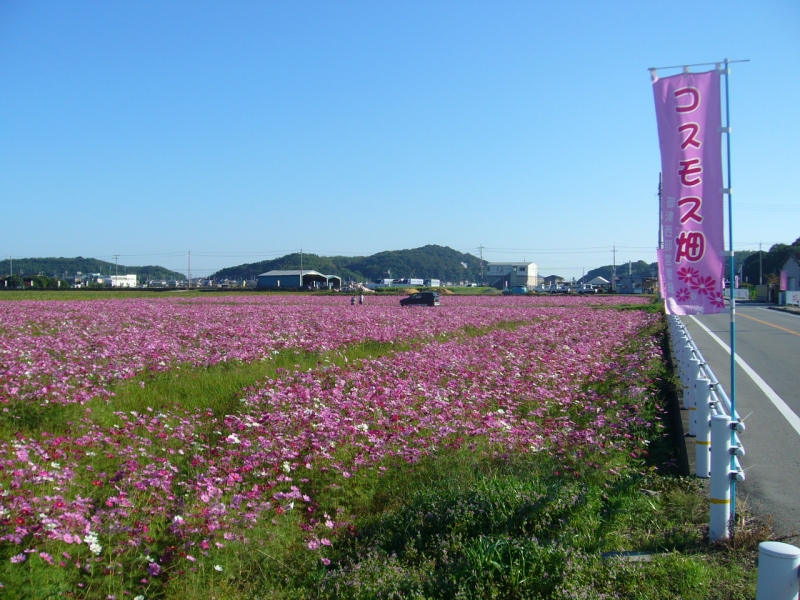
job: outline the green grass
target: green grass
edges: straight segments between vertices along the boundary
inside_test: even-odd
[[[413,473],[396,472],[384,479],[375,492],[371,513],[358,519],[355,529],[359,533],[331,553],[332,566],[319,581],[308,581],[305,589],[314,589],[311,598],[753,598],[754,576],[750,556],[709,549],[694,518],[706,516],[694,510],[686,511],[687,499],[700,498],[696,481],[631,471],[622,477],[600,476],[590,468],[566,479],[556,474],[560,464],[534,457],[476,460],[473,452],[442,456],[418,466]],[[622,558],[603,558],[609,551],[635,551],[648,554],[649,562],[629,562]],[[689,508],[698,508],[694,500],[688,500]]]

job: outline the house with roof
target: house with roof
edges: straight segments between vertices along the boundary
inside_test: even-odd
[[[487,265],[488,267],[487,279],[490,286],[500,289],[511,288],[515,286],[525,286],[529,289],[533,289],[538,283],[538,268],[536,264],[531,262],[510,262],[506,263],[492,262]]]
[[[791,305],[800,305],[800,256],[796,253],[791,253],[787,257],[780,270],[780,277],[782,304]]]

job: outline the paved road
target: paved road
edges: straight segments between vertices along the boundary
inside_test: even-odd
[[[748,428],[741,438],[747,454],[741,461],[746,471],[746,482],[737,485],[737,502],[747,502],[754,512],[764,515],[772,515],[776,536],[796,536],[786,541],[800,544],[800,315],[771,310],[765,305],[753,303],[739,303],[736,310],[736,349],[738,357],[760,377],[766,385],[760,385],[748,374],[745,366],[738,363],[736,370],[736,396],[737,410]],[[730,314],[682,318],[703,355],[730,397],[731,391],[730,354],[706,331],[699,325],[698,321],[730,347]]]

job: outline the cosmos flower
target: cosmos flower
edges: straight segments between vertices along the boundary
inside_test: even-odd
[[[698,270],[689,266],[678,268],[677,275],[678,279],[686,283],[690,283],[696,279],[700,275]]]
[[[698,276],[691,284],[692,289],[695,290],[698,294],[707,295],[711,294],[713,292],[717,282],[710,276]]]

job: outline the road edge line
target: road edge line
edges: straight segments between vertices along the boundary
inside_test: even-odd
[[[800,419],[773,389],[737,354],[736,362],[762,391],[779,411],[798,434],[800,436]],[[694,316],[690,314],[690,318],[697,324],[730,355],[731,351],[729,346],[725,343]]]

